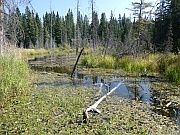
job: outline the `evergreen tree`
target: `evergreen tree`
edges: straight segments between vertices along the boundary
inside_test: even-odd
[[[107,41],[107,36],[108,32],[107,34],[108,30],[107,31],[108,27],[108,24],[105,13],[102,13],[101,16],[100,23],[98,31],[98,35],[101,42],[105,44]]]
[[[48,46],[50,37],[49,26],[50,21],[47,13],[46,11],[46,13],[44,17],[43,15],[43,43],[45,48],[49,48],[49,44]]]
[[[88,44],[89,34],[89,20],[86,14],[84,17],[84,18],[83,22],[84,20],[83,25],[83,33],[82,34],[83,44],[86,45]]]
[[[31,33],[30,38],[31,36],[31,41],[33,45],[34,48],[36,46],[36,42],[38,38],[38,30],[39,32],[38,27],[34,16],[34,12],[32,10],[30,21]]]
[[[65,21],[64,17],[62,17],[62,21],[61,30],[62,31],[61,34],[61,43],[64,47],[67,43],[67,30]]]
[[[55,25],[56,29],[55,30],[55,42],[57,45],[59,47],[61,43],[61,37],[62,29],[61,31],[62,24],[60,16],[59,18],[59,13],[57,12],[56,16]]]
[[[145,49],[144,43],[144,39],[145,41],[147,37],[142,37],[144,36],[143,35],[145,36],[147,31],[146,32],[145,25],[147,25],[149,23],[147,19],[147,18],[144,17],[148,12],[145,10],[149,7],[151,7],[151,3],[147,2],[143,1],[145,0],[140,0],[140,2],[133,2],[132,5],[132,9],[129,10],[132,10],[134,15],[136,15],[133,17],[138,19],[136,20],[138,21],[134,22],[134,29],[135,27],[134,36],[136,38],[134,38],[136,42],[136,49],[135,54],[136,56]]]
[[[37,48],[39,48],[43,47],[43,32],[42,23],[40,18],[37,12],[35,16],[35,20],[37,27],[37,39],[36,44]]]
[[[93,48],[95,49],[97,46],[96,47],[98,38],[98,33],[99,21],[97,12],[93,12],[93,15],[91,16],[93,16],[91,24],[91,30],[90,35],[91,33],[91,39],[93,43]]]
[[[32,23],[31,12],[28,6],[26,6],[24,17],[24,20],[25,18],[23,25],[24,23],[25,28],[24,26],[25,36],[25,42],[24,43],[26,48],[30,48],[31,36],[31,25]]]
[[[15,15],[17,22],[16,33],[17,37],[16,35],[17,39],[17,46],[22,48],[23,46],[23,27],[21,26],[23,26],[22,22],[22,18],[21,13],[18,7],[16,9]]]
[[[155,26],[155,32],[154,36],[155,35],[154,39],[157,50],[162,52],[163,50],[164,52],[167,45],[167,35],[170,35],[166,33],[170,32],[169,31],[169,28],[171,21],[170,1],[168,0],[161,0],[159,4],[159,6],[156,11]]]
[[[71,10],[69,9],[67,14],[65,18],[67,33],[67,38],[68,44],[71,44],[72,40],[74,37],[74,23],[73,14]]]

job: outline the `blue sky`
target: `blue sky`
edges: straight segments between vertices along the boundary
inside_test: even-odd
[[[65,16],[67,13],[69,8],[72,9],[74,16],[76,16],[77,0],[32,0],[32,2],[31,3],[34,9],[40,16],[41,18],[47,11],[49,14],[50,10],[50,2],[51,4],[51,8],[56,12],[58,11],[60,15],[61,16]],[[99,16],[100,16],[103,11],[106,15],[107,20],[108,19],[110,18],[111,10],[113,11],[114,16],[118,18],[119,13],[120,14],[122,15],[125,13],[127,18],[128,17],[133,13],[125,8],[131,8],[131,3],[134,2],[138,2],[141,0],[94,0],[95,4],[95,9],[97,12]],[[82,15],[88,15],[89,18],[91,15],[91,10],[90,5],[91,7],[90,1],[92,0],[78,0],[80,1],[80,5],[79,9],[80,9]],[[20,11],[24,13],[25,7],[25,6],[19,8],[22,10]],[[146,2],[149,1],[155,2],[157,0],[146,0]]]

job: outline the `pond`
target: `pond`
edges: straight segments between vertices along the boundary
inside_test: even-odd
[[[177,123],[180,127],[180,109],[179,104],[169,99],[171,98],[168,97],[174,96],[172,95],[176,94],[176,96],[180,96],[178,91],[174,91],[170,90],[168,91],[160,90],[156,90],[151,87],[152,84],[157,83],[161,83],[165,81],[165,79],[157,77],[134,77],[122,76],[117,74],[103,75],[97,73],[89,74],[84,74],[76,72],[72,81],[66,82],[62,81],[50,82],[39,82],[35,84],[39,86],[42,85],[53,85],[57,86],[62,85],[81,85],[86,87],[90,87],[94,88],[94,90],[97,96],[102,96],[112,89],[114,87],[121,81],[124,80],[124,83],[111,94],[113,95],[111,96],[116,95],[120,96],[124,98],[128,98],[132,100],[136,100],[140,102],[146,102],[150,103],[153,107],[155,109],[151,110],[156,113],[161,115],[170,117],[177,122]],[[59,73],[65,73],[69,75],[70,77],[72,66],[60,66],[61,64],[53,63],[52,61],[48,63],[46,59],[51,59],[50,58],[46,56],[45,58],[36,58],[33,60],[29,62],[32,68],[35,70],[48,72],[49,71],[53,71]],[[64,59],[63,57],[64,61],[68,61],[65,57]],[[62,62],[62,59],[58,61]]]
[[[120,96],[124,98],[128,98],[133,100],[137,100],[141,102],[148,102],[154,107],[153,111],[161,115],[171,117],[174,121],[175,119],[180,126],[180,108],[176,102],[171,101],[168,97],[168,96],[172,96],[175,92],[170,93],[172,92],[167,93],[164,91],[156,91],[151,88],[151,84],[154,83],[160,83],[160,80],[161,79],[156,78],[140,77],[123,77],[115,75],[105,76],[98,75],[88,76],[81,74],[77,74],[76,72],[75,77],[74,84],[85,85],[83,86],[92,87],[92,85],[99,95],[103,95],[105,94],[119,83],[120,81],[125,80],[123,84],[112,93],[112,95],[116,95]],[[100,87],[102,87],[101,91]],[[161,81],[165,81],[163,80],[161,80]]]

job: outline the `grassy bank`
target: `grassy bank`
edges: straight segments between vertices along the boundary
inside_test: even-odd
[[[0,99],[1,105],[6,104],[14,98],[16,98],[20,96],[26,95],[28,93],[29,83],[29,77],[30,79],[28,64],[22,61],[17,59],[12,56],[2,56],[4,57],[0,57]]]
[[[142,75],[143,74],[145,69],[146,69],[147,74],[156,73],[160,73],[164,75],[171,81],[177,83],[175,84],[180,84],[180,56],[172,54],[167,55],[163,54],[154,54],[148,55],[144,57],[143,56],[139,57],[126,56],[119,59],[116,59],[115,57],[108,55],[104,56],[100,54],[98,55],[93,55],[92,54],[85,56],[82,60],[82,65],[92,68],[92,67],[97,68],[101,68],[118,69],[122,69],[128,72],[137,73]]]
[[[21,58],[22,59],[27,60],[29,58],[36,56],[40,56],[52,54],[59,54],[63,55],[62,54],[72,53],[74,52],[75,54],[75,49],[71,49],[68,45],[64,46],[59,46],[58,48],[52,49],[41,49],[43,48],[37,49],[16,49],[16,52],[19,52],[19,54]]]

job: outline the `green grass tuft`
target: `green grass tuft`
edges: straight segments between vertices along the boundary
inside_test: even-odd
[[[0,96],[0,101],[4,100],[4,99],[8,100],[10,98],[17,96],[22,95],[26,93],[29,82],[29,71],[28,64],[19,60],[16,59],[10,56],[9,57],[3,56],[5,57],[0,57]]]

